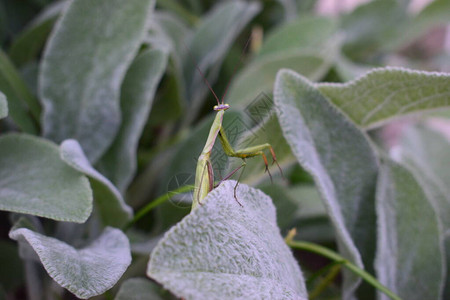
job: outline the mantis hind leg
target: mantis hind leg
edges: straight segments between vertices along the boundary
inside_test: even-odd
[[[263,158],[265,166],[265,170],[269,175],[272,182],[272,177],[269,170],[269,166],[267,158],[265,154],[264,155],[264,150],[269,150],[272,157],[272,166],[275,162],[280,172],[281,176],[285,177],[284,176],[282,170],[277,161],[275,153],[272,146],[267,143],[246,148],[238,150],[234,150],[227,138],[224,129],[221,127],[218,135],[225,153],[229,156],[234,157],[238,157],[243,159],[251,157],[259,156],[259,155]]]
[[[221,180],[220,181],[216,186],[215,184],[215,188],[220,185],[223,181],[227,180],[232,177],[235,173],[241,169],[242,169],[235,186],[234,189],[234,197],[237,203],[242,207],[244,207],[243,206],[237,198],[236,191],[242,175],[245,169],[246,164],[245,159],[243,159],[243,163],[238,167],[232,171]]]

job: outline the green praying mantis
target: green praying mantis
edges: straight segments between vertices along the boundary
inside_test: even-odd
[[[245,159],[251,157],[260,156],[264,159],[265,171],[269,173],[270,178],[272,179],[270,174],[268,160],[263,150],[269,150],[273,160],[272,164],[276,163],[282,175],[281,169],[277,161],[274,149],[269,143],[253,146],[238,150],[234,150],[227,137],[222,124],[225,111],[230,108],[229,104],[224,103],[224,99],[229,85],[229,82],[221,99],[219,99],[206,78],[198,66],[196,65],[197,70],[212,93],[218,103],[213,108],[217,113],[210,129],[209,134],[204,147],[198,159],[196,170],[192,209],[196,208],[214,187],[214,176],[212,164],[210,159],[212,150],[218,136],[226,156],[241,158],[243,161],[242,165],[234,170],[220,181],[226,180],[235,174],[239,169],[244,168],[246,164]],[[236,192],[242,172],[241,173],[234,189],[234,197],[237,203],[242,206],[236,196]],[[243,54],[250,41],[250,38],[244,48]],[[233,74],[236,70],[236,67]]]

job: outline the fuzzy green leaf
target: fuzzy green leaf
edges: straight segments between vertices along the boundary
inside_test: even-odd
[[[159,282],[177,296],[187,299],[307,299],[307,294],[302,274],[290,250],[284,242],[276,223],[275,209],[270,198],[260,191],[242,184],[238,186],[236,197],[243,206],[239,205],[233,195],[236,182],[230,180],[224,182],[204,199],[202,204],[169,231],[153,251],[147,270],[147,275]]]
[[[380,168],[377,190],[378,239],[377,244],[377,254],[375,265],[379,281],[403,299],[439,299],[443,286],[444,274],[443,242],[440,236],[440,230],[436,213],[419,184],[410,172],[402,166],[388,160],[384,160]],[[389,299],[384,295],[380,294],[380,299]]]
[[[145,35],[147,19],[153,0],[100,0],[93,2],[89,0],[71,1],[55,26],[44,51],[39,78],[39,92],[44,106],[43,127],[44,135],[57,142],[70,138],[78,140],[85,150],[90,161],[95,162],[109,147],[116,135],[120,125],[119,92],[125,73],[141,43]]]
[[[120,227],[126,224],[132,217],[132,209],[125,202],[117,188],[105,177],[91,166],[83,151],[77,141],[73,140],[66,140],[60,145],[61,157],[68,165],[89,177],[94,193],[94,197],[95,203],[100,215],[103,225],[108,225],[116,227]]]
[[[422,187],[428,198],[431,202],[440,219],[443,231],[443,237],[446,249],[447,277],[450,278],[450,170],[445,162],[450,161],[450,143],[446,140],[444,136],[423,126],[417,126],[407,130],[401,140],[401,146],[397,148],[400,159],[413,173]],[[447,279],[443,299],[450,299],[450,283]]]
[[[138,142],[152,105],[156,88],[164,72],[167,60],[167,55],[163,52],[159,50],[149,50],[139,55],[130,67],[122,85],[121,96],[122,123],[117,136],[115,140],[98,164],[100,170],[117,186],[120,191],[124,192],[133,177],[136,170],[136,155]]]
[[[33,231],[27,228],[15,227],[10,231],[9,237],[22,243],[27,243],[31,246],[38,256],[44,267],[52,279],[65,288],[80,298],[85,299],[102,294],[116,284],[131,262],[130,246],[127,238],[124,233],[117,229],[108,227],[103,232],[100,236],[89,245],[81,249],[76,249],[69,245],[59,240],[41,234]]]
[[[92,191],[86,177],[65,164],[61,159],[57,145],[38,137],[21,134],[8,134],[0,137],[0,209],[10,211],[35,215],[61,221],[67,221],[81,223],[85,222],[91,213],[92,209]]]
[[[416,71],[400,68],[387,68],[374,69],[365,75],[353,81],[343,84],[319,83],[317,87],[330,101],[343,111],[358,125],[365,128],[370,128],[377,127],[390,120],[407,114],[450,106],[450,74],[433,72]]]
[[[278,117],[284,136],[289,144],[295,157],[304,169],[311,173],[323,199],[328,214],[335,228],[339,249],[342,255],[361,268],[363,260],[369,271],[374,256],[375,234],[375,214],[374,193],[377,170],[377,162],[374,154],[365,135],[335,109],[306,78],[289,70],[281,70],[277,76],[274,91],[274,100]],[[350,297],[360,280],[356,275],[344,271],[343,299]]]

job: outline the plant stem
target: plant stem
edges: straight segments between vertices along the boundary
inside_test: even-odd
[[[384,293],[389,297],[394,300],[401,300],[401,298],[379,282],[379,281],[370,274],[362,269],[353,264],[337,253],[329,249],[313,243],[296,241],[292,240],[292,236],[288,235],[286,242],[291,248],[303,250],[319,254],[332,260],[340,263],[359,276],[367,282],[376,288]]]
[[[326,266],[315,272],[306,280],[306,284],[309,285],[313,283],[317,278],[330,271],[334,266],[343,264],[342,263],[342,261],[336,262],[337,261],[332,261],[331,263]]]
[[[332,266],[330,271],[325,277],[315,288],[309,295],[309,300],[312,300],[318,297],[326,288],[335,278],[338,274],[341,268],[341,264],[336,264]]]
[[[154,208],[168,200],[175,194],[183,193],[191,191],[194,189],[194,185],[186,185],[166,193],[160,196],[156,199],[148,204],[138,211],[134,217],[129,223],[124,226],[123,231],[124,231],[128,230],[131,226],[143,217]]]

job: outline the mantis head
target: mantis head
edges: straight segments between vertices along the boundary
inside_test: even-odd
[[[215,111],[226,110],[230,108],[230,105],[228,104],[217,104],[219,105],[215,105],[213,108]]]

